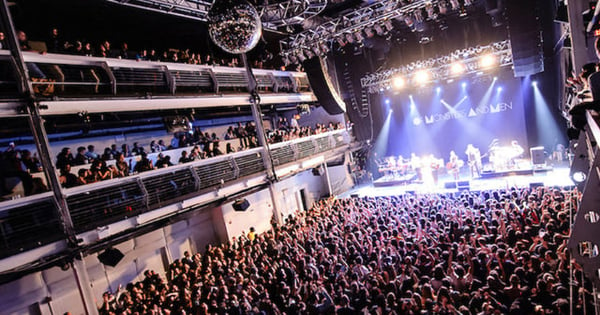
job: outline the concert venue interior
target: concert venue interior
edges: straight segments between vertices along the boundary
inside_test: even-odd
[[[599,108],[600,2],[579,0],[109,0],[0,0],[0,314],[572,314],[598,314],[600,216]]]

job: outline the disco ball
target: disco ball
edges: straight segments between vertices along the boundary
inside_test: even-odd
[[[262,34],[262,26],[259,14],[253,6],[244,0],[240,1],[230,0],[217,0],[212,6],[208,13],[209,34],[213,42],[222,49],[227,52],[233,54],[240,54],[248,52],[256,46]]]

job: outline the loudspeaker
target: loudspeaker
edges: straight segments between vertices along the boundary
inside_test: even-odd
[[[467,181],[459,181],[458,180],[457,185],[459,188],[464,187],[470,187],[470,181],[466,180]]]
[[[312,174],[315,176],[319,176],[323,175],[324,171],[322,167],[318,166],[320,167],[316,167],[312,169]]]
[[[530,151],[532,162],[533,165],[540,165],[545,164],[545,160],[544,147],[539,146],[541,147],[532,147],[531,146]]]
[[[456,182],[452,181],[448,182],[446,182],[444,183],[444,187],[447,189],[453,189],[457,188]]]
[[[108,248],[102,253],[98,255],[98,258],[101,263],[108,266],[114,267],[121,261],[124,256],[124,254],[119,250],[115,248]]]
[[[533,189],[538,187],[542,187],[545,185],[541,182],[533,182],[529,184],[530,189]]]
[[[330,77],[326,69],[325,61],[321,58],[316,57],[308,59],[303,63],[304,68],[309,80],[312,90],[321,106],[331,115],[340,114],[344,113],[346,110],[346,106],[339,94],[335,90]]]
[[[234,202],[233,205],[232,205],[235,211],[243,211],[247,210],[250,205],[248,200],[244,198],[245,199],[239,199]]]
[[[538,15],[537,1],[505,1],[511,48],[513,57],[514,73],[515,77],[523,77],[539,73],[544,71],[544,66],[542,48],[541,27]]]

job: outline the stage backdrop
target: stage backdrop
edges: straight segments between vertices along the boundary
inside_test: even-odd
[[[389,105],[383,104],[394,111],[390,115],[387,155],[402,155],[406,158],[414,152],[418,155],[434,154],[447,160],[452,149],[462,158],[466,159],[465,150],[468,144],[472,144],[480,149],[482,154],[486,153],[490,144],[496,139],[503,145],[509,146],[512,140],[516,140],[528,152],[523,103],[520,79],[509,77],[477,83],[457,81],[440,87],[425,87],[418,91],[413,91],[412,95],[407,92],[389,98]]]

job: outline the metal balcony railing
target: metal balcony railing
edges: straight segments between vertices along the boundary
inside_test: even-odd
[[[248,80],[245,69],[241,67],[229,67],[129,60],[55,54],[41,54],[25,51],[23,55],[30,74],[36,95],[42,98],[78,98],[147,96],[149,94],[159,96],[163,95],[183,96],[233,92],[247,92]],[[310,88],[308,79],[305,73],[255,69],[255,74],[259,88],[265,92],[288,93],[309,92]],[[2,89],[2,77],[0,76],[0,93]],[[0,75],[2,68],[0,57]]]
[[[114,179],[64,190],[71,218],[77,233],[84,232],[129,218],[197,196],[252,175],[259,175],[265,171],[261,147],[231,154],[146,172],[123,178]],[[47,244],[63,238],[62,229],[51,193],[9,201],[2,204],[3,208],[0,212],[0,258]],[[274,162],[276,166],[296,161],[350,144],[350,139],[346,130],[340,130],[271,145]]]

